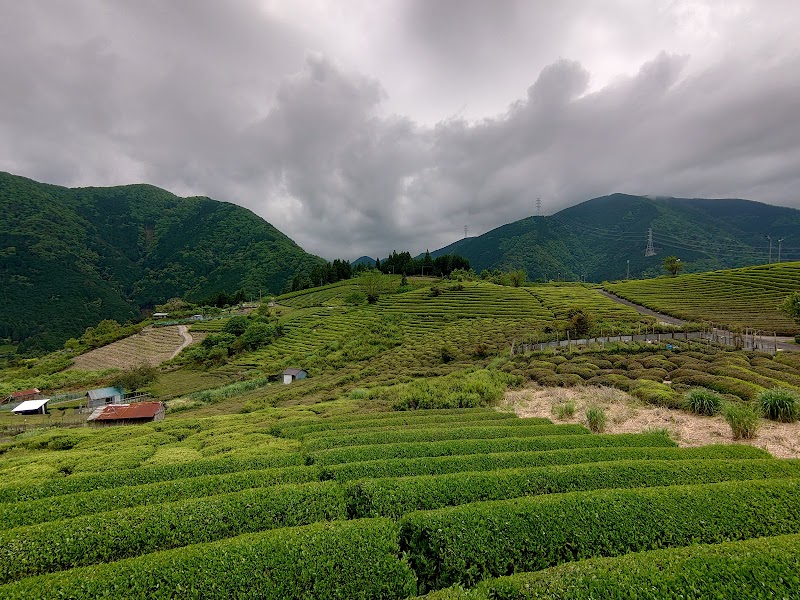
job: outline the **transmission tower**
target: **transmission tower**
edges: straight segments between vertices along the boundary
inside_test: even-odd
[[[647,246],[645,252],[645,256],[648,257],[655,256],[656,252],[653,243],[653,235],[652,228],[648,228],[648,239]]]
[[[468,225],[464,225],[464,237],[466,240],[468,233]]]
[[[772,254],[772,241],[771,235],[767,235],[765,236],[769,241],[769,260],[768,264],[771,264]]]
[[[537,197],[536,201],[536,205],[537,217],[540,217],[541,215],[541,198],[539,198]]]
[[[781,261],[781,247],[782,241],[786,238],[779,238],[778,241],[778,247],[777,262],[780,263]]]

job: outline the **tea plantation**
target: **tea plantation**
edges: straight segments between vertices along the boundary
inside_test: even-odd
[[[800,393],[800,355],[788,352],[771,355],[696,342],[607,344],[509,355],[511,341],[561,339],[577,309],[589,313],[591,331],[634,332],[655,322],[585,286],[570,284],[510,288],[480,281],[440,282],[419,279],[400,289],[398,276],[374,305],[358,300],[358,285],[346,282],[277,297],[275,310],[251,316],[281,331],[268,345],[200,367],[181,357],[165,364],[150,392],[170,406],[163,422],[97,429],[60,427],[53,415],[26,417],[32,428],[0,439],[0,598],[507,598],[800,597],[800,459],[778,459],[754,445],[722,444],[682,449],[663,431],[620,434],[593,433],[581,424],[556,424],[495,409],[509,387],[611,386],[628,392],[641,402],[681,410],[687,390],[711,391],[727,406],[749,406],[766,390],[778,387]],[[289,365],[308,369],[309,378],[283,386],[273,378]],[[226,318],[201,324],[210,339],[224,331]],[[59,373],[49,373],[45,381],[56,390]],[[0,426],[16,418],[2,410]]]
[[[343,404],[302,409],[269,409],[252,414],[192,419],[175,418],[134,428],[97,430],[50,430],[23,436],[4,446],[0,474],[0,598],[117,597],[403,598],[449,588],[436,597],[457,597],[475,585],[474,597],[495,597],[496,590],[513,590],[508,597],[534,597],[569,585],[567,580],[585,581],[588,598],[600,581],[619,596],[635,589],[667,589],[678,572],[682,578],[702,577],[727,585],[726,575],[743,563],[771,567],[749,571],[765,589],[797,594],[800,582],[784,577],[800,556],[800,461],[778,460],[758,448],[735,445],[680,449],[664,434],[596,435],[577,425],[555,425],[543,419],[524,419],[488,409],[423,410],[411,412],[347,413]],[[737,578],[756,586],[743,570]]]
[[[782,301],[797,289],[800,276],[800,262],[784,263],[711,272],[607,284],[604,288],[621,297],[654,310],[691,321],[709,321],[721,326],[733,328],[747,327],[785,335],[795,335],[798,325],[778,309]]]

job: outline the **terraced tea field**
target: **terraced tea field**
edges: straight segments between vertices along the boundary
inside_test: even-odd
[[[124,369],[134,367],[141,364],[158,365],[167,360],[180,348],[184,341],[184,337],[179,333],[178,326],[167,326],[156,328],[146,328],[139,333],[96,349],[76,357],[72,368],[89,371],[96,371],[112,368]],[[203,339],[201,335],[195,342]]]
[[[800,551],[800,516],[795,505],[800,489],[800,462],[776,459],[756,447],[731,445],[681,449],[662,433],[613,435],[593,434],[580,425],[555,425],[544,419],[524,419],[488,409],[352,413],[361,404],[350,402],[210,418],[174,419],[132,428],[53,430],[27,435],[1,447],[0,463],[0,598],[112,597],[403,598],[432,592],[431,598],[459,598],[475,586],[474,597],[536,597],[537,593],[583,597],[631,597],[684,588],[687,596],[735,588],[745,595],[796,597],[800,591],[795,569]]]
[[[753,328],[782,335],[795,335],[800,329],[789,317],[778,310],[778,305],[791,293],[800,290],[800,262],[793,262],[713,272],[607,284],[604,288],[621,297],[656,311],[691,321],[706,321],[730,328]]]

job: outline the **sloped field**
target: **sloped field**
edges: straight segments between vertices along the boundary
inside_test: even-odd
[[[596,435],[577,425],[555,425],[544,419],[519,419],[512,414],[479,409],[353,414],[323,417],[304,409],[271,409],[258,413],[201,419],[178,419],[127,429],[51,431],[18,439],[0,458],[0,596],[6,598],[98,597],[122,594],[126,597],[403,598],[456,586],[436,597],[461,597],[459,589],[479,586],[480,597],[496,597],[496,590],[512,590],[519,597],[537,597],[530,590],[566,590],[589,597],[657,597],[653,590],[671,589],[676,572],[708,590],[729,589],[731,572],[739,589],[763,589],[780,598],[800,594],[800,582],[793,573],[800,555],[800,462],[775,459],[757,447],[724,445],[681,449],[663,434]]]
[[[608,284],[604,288],[621,297],[656,311],[691,321],[709,321],[721,326],[736,328],[748,327],[784,335],[795,335],[799,328],[789,317],[778,310],[778,305],[792,292],[800,290],[800,262],[793,262],[712,272]]]
[[[112,368],[124,369],[134,367],[144,363],[155,366],[171,358],[184,342],[184,337],[180,334],[178,326],[168,326],[156,328],[148,328],[139,333],[78,356],[74,360],[73,369],[88,370],[100,370]]]

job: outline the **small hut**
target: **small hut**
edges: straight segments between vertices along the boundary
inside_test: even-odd
[[[12,409],[12,412],[16,414],[26,415],[43,414],[47,414],[47,403],[49,402],[49,398],[43,399],[27,400],[19,404],[19,405]]]
[[[94,410],[87,420],[90,424],[97,426],[124,425],[145,423],[149,422],[163,420],[165,412],[165,405],[161,402],[140,402],[132,404],[114,404],[101,407]]]
[[[303,379],[307,377],[307,372],[304,370],[296,368],[287,368],[283,373],[283,384],[289,384],[296,380]]]
[[[103,406],[110,404],[122,404],[123,391],[115,387],[108,387],[88,391],[86,395],[87,401],[87,408],[91,410]]]
[[[4,399],[0,400],[0,405],[7,402],[11,403],[22,402],[30,400],[37,400],[41,398],[41,394],[40,390],[36,388],[18,391],[12,393]]]

